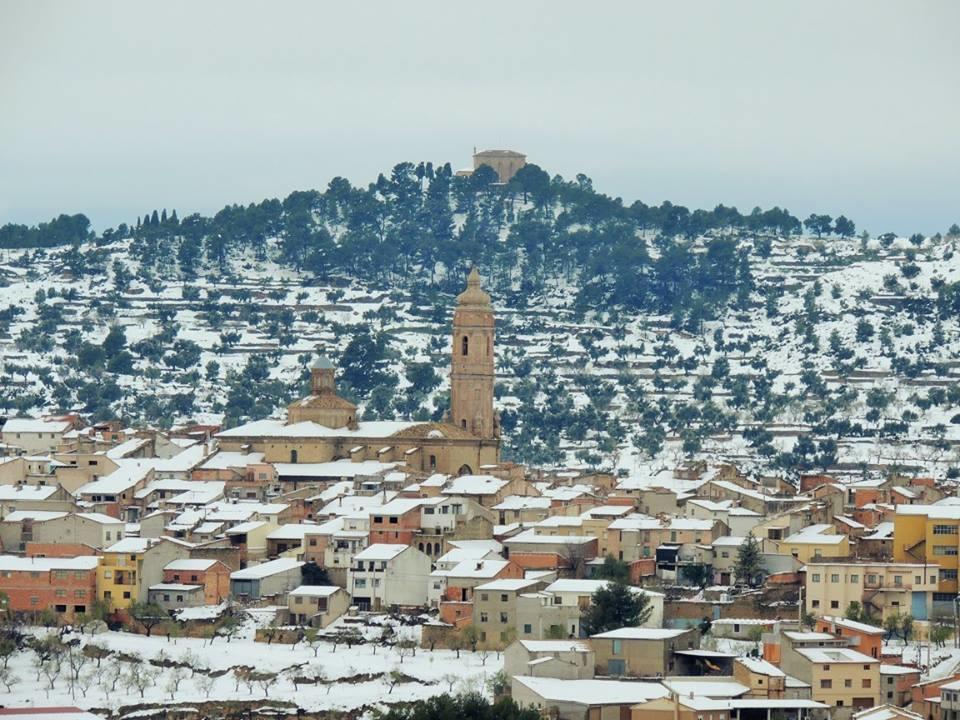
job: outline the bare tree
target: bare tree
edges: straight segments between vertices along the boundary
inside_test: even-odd
[[[198,690],[204,693],[205,697],[210,698],[209,697],[217,679],[209,674],[201,674],[194,677],[193,681]]]
[[[254,679],[264,693],[266,699],[269,695],[269,689],[277,682],[277,674],[273,673],[258,673],[254,675]]]
[[[175,666],[169,669],[166,677],[166,681],[164,689],[169,693],[171,700],[174,700],[182,682],[187,677],[187,670],[179,666]]]
[[[112,657],[108,663],[104,671],[105,679],[109,681],[109,691],[112,693],[116,691],[116,687],[123,675],[125,668],[125,663],[117,657]]]
[[[0,684],[2,684],[6,687],[8,692],[12,692],[12,687],[20,681],[20,678],[14,674],[14,672],[5,666],[0,669]]]
[[[94,669],[90,671],[82,674],[76,679],[76,685],[80,690],[84,698],[86,698],[88,692],[93,686],[93,685],[98,683],[99,675]]]
[[[452,694],[454,685],[459,681],[460,675],[456,673],[446,673],[440,677],[440,681],[447,684],[448,688],[448,693]]]
[[[393,689],[398,683],[402,681],[404,677],[402,672],[398,670],[393,670],[389,672],[386,678],[389,687],[388,694],[392,694]]]
[[[151,667],[146,663],[139,659],[129,663],[125,674],[123,678],[124,686],[129,690],[134,690],[138,691],[140,698],[144,697],[146,689],[152,686],[155,680],[155,674]]]

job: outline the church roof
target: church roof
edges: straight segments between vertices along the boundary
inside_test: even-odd
[[[323,370],[335,369],[334,365],[325,354],[322,354],[313,365],[313,369],[325,369]]]
[[[475,266],[469,274],[467,280],[467,289],[458,296],[457,301],[459,307],[468,306],[477,306],[489,308],[491,304],[491,298],[481,287],[481,277]]]
[[[330,409],[356,410],[356,406],[351,402],[332,393],[323,393],[321,394],[311,395],[294,402],[288,407],[302,407],[307,408]]]

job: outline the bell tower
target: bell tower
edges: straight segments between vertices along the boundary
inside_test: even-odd
[[[481,278],[475,267],[468,276],[466,290],[458,296],[453,319],[453,343],[452,352],[450,421],[457,426],[485,439],[495,439],[500,437],[499,417],[494,411],[494,316],[490,296],[481,289]]]

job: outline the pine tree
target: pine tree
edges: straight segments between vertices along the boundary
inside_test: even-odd
[[[640,626],[649,619],[653,609],[647,595],[622,582],[614,581],[599,589],[593,594],[590,605],[581,616],[581,624],[587,634],[591,635],[621,628]]]
[[[738,583],[752,587],[756,586],[762,570],[760,546],[755,537],[751,535],[747,535],[746,539],[740,546],[734,569],[734,573]]]

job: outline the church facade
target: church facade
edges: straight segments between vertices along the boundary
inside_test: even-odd
[[[468,277],[466,290],[458,296],[453,321],[451,357],[451,404],[445,422],[358,421],[356,406],[336,394],[334,364],[322,357],[311,370],[311,394],[289,405],[287,420],[259,420],[217,434],[221,450],[244,452],[263,452],[265,462],[292,463],[318,463],[342,460],[357,462],[368,460],[405,463],[412,471],[458,475],[479,473],[483,467],[500,464],[500,421],[493,404],[495,372],[495,321],[490,296],[482,290],[479,273],[474,268]]]

